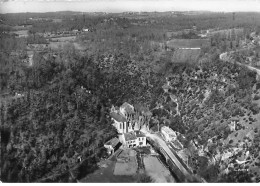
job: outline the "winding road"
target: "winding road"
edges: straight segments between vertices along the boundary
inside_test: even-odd
[[[231,54],[235,52],[236,51],[233,51],[229,52],[225,52],[219,55],[219,59],[223,61],[228,62],[234,63],[229,56],[229,54]],[[238,62],[236,63],[239,65],[244,66],[253,71],[256,71],[259,76],[260,74],[260,69],[258,69],[254,67],[248,65],[242,64]]]

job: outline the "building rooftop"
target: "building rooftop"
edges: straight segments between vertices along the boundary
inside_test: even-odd
[[[164,131],[172,137],[177,135],[176,134],[173,130],[166,126],[164,126],[160,129]]]
[[[119,122],[126,122],[127,121],[125,117],[120,114],[116,112],[111,112],[110,115],[112,118]]]
[[[129,132],[131,133],[126,133],[124,134],[125,138],[126,141],[133,140],[135,140],[137,138],[134,132]]]
[[[145,137],[144,133],[143,133],[139,131],[136,132],[136,137]]]
[[[113,138],[105,143],[105,145],[110,145],[114,148],[119,142],[119,139],[115,137],[116,138]]]

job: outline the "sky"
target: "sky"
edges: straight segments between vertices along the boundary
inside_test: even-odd
[[[0,13],[6,13],[29,12],[44,12],[67,11],[94,12],[113,12],[136,11],[200,11],[202,10],[218,12],[260,12],[260,0],[0,0]]]

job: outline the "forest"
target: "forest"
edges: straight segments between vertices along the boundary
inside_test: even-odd
[[[74,182],[97,168],[97,163],[105,155],[104,143],[117,135],[116,131],[109,116],[109,112],[112,105],[118,106],[126,101],[132,104],[138,103],[148,106],[151,110],[164,95],[162,87],[165,82],[165,77],[170,74],[182,74],[185,70],[188,74],[196,69],[197,62],[179,63],[178,59],[172,59],[172,54],[166,51],[165,43],[167,39],[165,34],[166,30],[182,30],[196,25],[198,29],[219,28],[248,27],[243,36],[247,35],[250,31],[259,29],[260,14],[254,14],[237,13],[235,21],[232,20],[232,14],[216,13],[194,15],[196,16],[183,15],[175,17],[169,16],[148,16],[144,19],[135,18],[126,18],[119,14],[99,15],[72,14],[70,11],[50,14],[6,14],[0,16],[5,24],[1,24],[0,49],[0,86],[1,100],[0,104],[1,156],[1,181],[6,182]],[[232,38],[225,39],[216,36],[211,38],[211,46],[203,48],[199,58],[203,61],[203,69],[207,72],[213,69],[221,75],[223,68],[239,74],[237,81],[239,85],[235,88],[229,88],[228,93],[238,92],[237,96],[239,101],[254,112],[258,114],[259,108],[250,101],[246,102],[243,98],[248,97],[252,90],[252,86],[256,84],[255,80],[255,74],[236,66],[223,64],[218,59],[218,55],[223,51],[233,49],[236,43],[232,44]],[[27,44],[38,43],[46,43],[45,38],[40,37],[37,33],[65,31],[90,27],[90,32],[76,36],[76,42],[85,44],[87,49],[81,53],[70,43],[57,51],[49,51],[48,58],[44,57],[46,51],[34,51],[33,63],[32,67],[22,62],[27,57],[26,50]],[[170,119],[169,126],[175,130],[186,135],[189,140],[195,140],[199,133],[203,133],[199,142],[202,146],[212,134],[210,130],[204,133],[202,129],[206,122],[195,122],[195,117],[200,118],[202,114],[195,103],[187,103],[183,102],[181,114],[190,116],[189,120],[185,121],[179,116]],[[10,32],[15,25],[30,24],[28,38],[19,38],[1,31]],[[211,108],[216,104],[219,108],[225,97],[216,90],[207,102],[205,109]],[[231,103],[232,112],[222,112],[223,116],[239,115],[238,103]],[[222,126],[215,126],[211,127],[218,131],[224,130],[224,135],[229,132]],[[180,80],[178,94],[182,94],[182,88],[187,85]],[[201,174],[211,180],[211,174],[204,171],[200,168]],[[37,21],[31,21],[29,17],[42,17],[47,19]],[[50,21],[55,18],[63,20],[59,24]],[[159,120],[164,123],[163,112]],[[214,171],[215,167],[211,168],[207,167],[209,171]],[[255,137],[256,144],[259,138]],[[231,179],[229,174],[226,179]],[[191,83],[194,87],[197,83]],[[212,114],[209,118],[215,118]]]

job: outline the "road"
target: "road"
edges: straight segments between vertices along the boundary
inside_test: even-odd
[[[232,52],[225,52],[219,55],[219,59],[226,62],[230,62],[233,63],[230,58],[229,55],[230,53],[234,53],[234,51],[230,51]],[[242,64],[238,62],[236,63],[239,65],[245,66],[251,70],[256,71],[259,76],[260,74],[260,69],[258,69],[254,67],[248,65]]]
[[[161,148],[163,148],[165,152],[166,152],[169,157],[175,164],[179,169],[185,176],[187,179],[188,180],[194,180],[194,178],[183,166],[173,153],[164,140],[157,135],[156,134],[152,134],[146,131],[141,131],[145,133],[146,137],[150,137],[151,139],[155,141],[159,144]]]

